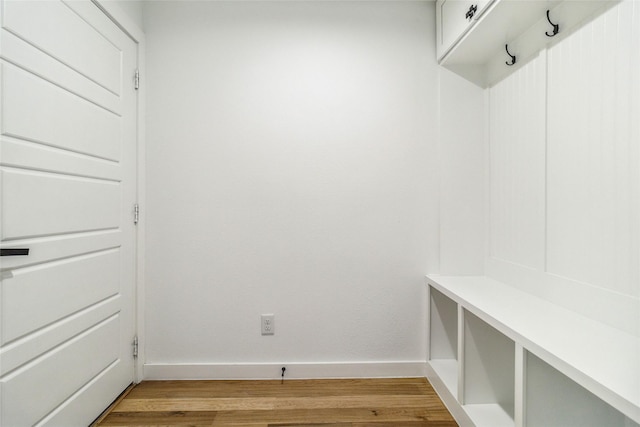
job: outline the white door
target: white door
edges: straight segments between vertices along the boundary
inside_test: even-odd
[[[136,92],[133,85],[138,47],[92,1],[50,1],[0,0],[2,25],[0,36],[1,131],[0,162],[0,244],[3,249],[30,249],[27,256],[0,256],[1,285],[0,298],[0,425],[13,427],[38,425],[87,426],[134,380],[132,342],[134,337],[135,229],[132,213],[136,198]]]

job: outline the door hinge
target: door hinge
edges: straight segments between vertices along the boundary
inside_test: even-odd
[[[138,69],[137,68],[135,72],[134,83],[134,89],[137,90],[139,89],[140,81],[140,74]]]
[[[137,358],[138,356],[138,338],[139,337],[135,336],[132,344],[133,348],[133,358]]]
[[[134,206],[134,224],[136,224],[137,225],[139,221],[139,215],[140,211],[139,204],[136,203]]]

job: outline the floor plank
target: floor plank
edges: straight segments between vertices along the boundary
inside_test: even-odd
[[[275,427],[452,427],[457,425],[425,378],[403,378],[397,379],[296,380],[281,381],[150,381],[139,384],[103,418],[99,426],[153,426]]]
[[[152,412],[112,412],[98,425],[101,426],[164,426],[191,426],[195,427],[206,426],[212,426],[217,414],[216,412],[203,412],[191,411],[187,412],[179,411],[170,411],[166,412],[158,411]]]

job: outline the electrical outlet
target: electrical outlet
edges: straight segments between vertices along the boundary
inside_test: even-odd
[[[275,331],[275,325],[274,321],[275,315],[273,314],[265,314],[261,315],[261,334],[264,335],[274,335]]]

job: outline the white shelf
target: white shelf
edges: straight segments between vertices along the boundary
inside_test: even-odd
[[[478,426],[507,427],[512,427],[515,425],[513,416],[498,404],[474,404],[470,405],[464,405],[465,410],[473,422]]]
[[[442,51],[439,56],[440,64],[483,88],[491,86],[526,63],[545,47],[557,43],[589,20],[601,14],[621,0],[495,0],[477,21],[465,28],[451,48]],[[553,37],[548,37],[545,33],[553,29],[545,17],[548,9],[555,24],[559,24],[559,33]],[[509,66],[504,63],[511,60],[504,49],[508,43],[510,53],[517,56],[516,66]],[[439,28],[438,33],[445,33],[446,29]],[[440,18],[439,26],[445,25]]]
[[[454,359],[433,359],[428,362],[452,395],[457,397],[458,391],[458,362]]]
[[[427,276],[428,284],[525,349],[632,420],[640,424],[640,338],[636,337],[582,316],[510,286],[486,277],[461,277]]]
[[[554,8],[559,4],[560,0],[544,1],[521,1],[499,0],[494,2],[490,8],[446,55],[441,59],[444,64],[460,64],[483,65],[498,50],[504,51],[504,44],[509,41],[509,36],[513,39],[538,21],[545,18],[546,9]]]

